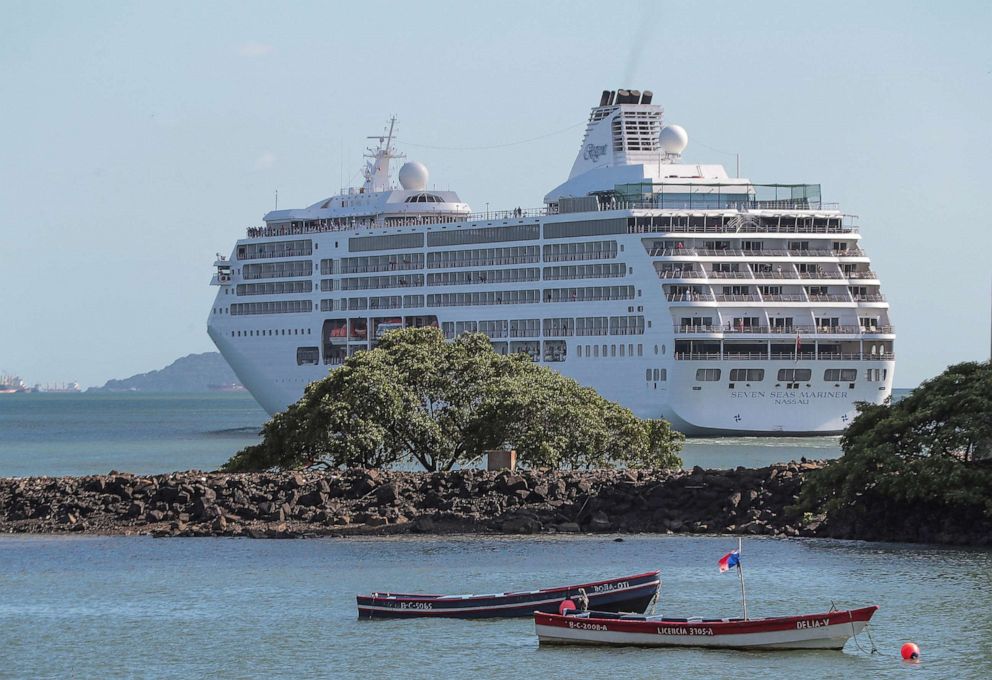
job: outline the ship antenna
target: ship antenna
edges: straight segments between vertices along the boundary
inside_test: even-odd
[[[364,171],[365,180],[364,191],[381,191],[390,189],[389,172],[389,163],[391,159],[404,157],[394,152],[392,146],[397,119],[394,114],[389,120],[388,130],[381,135],[367,137],[379,141],[376,149],[368,148],[366,156],[369,160]]]

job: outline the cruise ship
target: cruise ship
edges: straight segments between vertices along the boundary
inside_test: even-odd
[[[208,321],[208,333],[245,387],[270,414],[300,399],[306,386],[396,327],[439,327],[449,340],[465,332],[484,332],[499,353],[520,352],[626,406],[641,418],[664,418],[689,435],[818,435],[840,433],[856,413],[855,402],[881,402],[890,395],[894,369],[894,332],[880,282],[863,247],[855,217],[823,201],[817,184],[761,184],[729,175],[722,165],[689,163],[681,159],[689,137],[679,125],[666,125],[650,91],[604,90],[589,119],[568,179],[546,194],[541,208],[476,213],[454,192],[431,189],[426,166],[406,161],[392,179],[391,162],[404,156],[396,151],[395,118],[368,151],[363,184],[300,209],[274,210],[216,261],[212,284],[219,288]]]

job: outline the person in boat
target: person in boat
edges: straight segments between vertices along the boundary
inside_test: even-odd
[[[577,610],[581,612],[587,611],[589,606],[589,599],[584,588],[579,588],[578,593],[574,601],[576,605]]]

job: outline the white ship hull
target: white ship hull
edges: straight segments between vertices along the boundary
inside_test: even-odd
[[[640,309],[646,320],[642,334],[565,337],[566,360],[545,363],[551,368],[594,388],[607,398],[619,402],[642,418],[666,418],[680,431],[692,435],[826,435],[840,433],[856,413],[855,402],[881,403],[890,395],[895,361],[879,359],[837,360],[733,360],[675,360],[672,353],[679,335],[673,331],[672,318],[682,313],[658,293],[661,284],[640,236],[617,237],[629,274],[619,280],[642,292],[636,299],[582,303],[569,302],[510,305],[405,308],[354,313],[312,311],[301,313],[250,316],[210,315],[209,334],[242,383],[269,414],[281,411],[301,397],[306,385],[327,375],[334,365],[297,365],[297,347],[320,345],[322,321],[331,316],[354,318],[436,316],[439,324],[497,318],[566,318],[623,315]],[[311,235],[322,257],[349,255],[341,251],[349,236],[368,235],[370,230]],[[780,369],[810,368],[810,380],[793,385],[775,379]],[[729,382],[731,369],[764,369],[764,379],[759,382]],[[824,380],[827,369],[854,369],[857,376],[853,383]],[[718,368],[723,372],[719,381],[700,382],[695,379],[699,368]],[[542,341],[542,333],[528,336],[493,338],[498,341]],[[616,285],[617,279],[585,279],[581,285]],[[803,337],[804,347],[832,336],[812,334]],[[443,292],[469,292],[479,286],[446,286]],[[870,382],[864,379],[867,369],[878,369],[880,380]],[[666,380],[645,379],[656,368],[665,372]],[[314,308],[319,308],[320,292],[307,296]],[[497,290],[520,288],[521,284],[495,284]],[[597,356],[587,356],[587,347],[596,349]],[[352,350],[368,345],[351,341]],[[236,335],[251,330],[251,337]]]

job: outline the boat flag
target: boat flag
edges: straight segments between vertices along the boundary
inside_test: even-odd
[[[727,571],[731,568],[740,564],[739,554],[738,550],[734,550],[720,558],[718,563],[720,572],[722,573]]]

